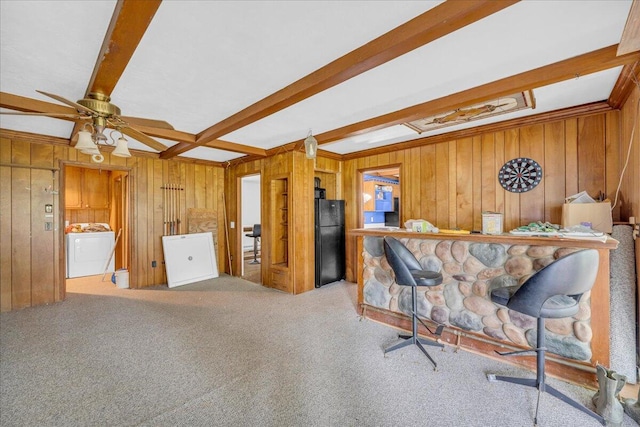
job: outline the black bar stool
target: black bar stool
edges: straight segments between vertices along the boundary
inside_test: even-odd
[[[258,248],[258,243],[261,236],[261,225],[259,224],[254,224],[253,229],[251,234],[245,234],[245,236],[254,238],[254,245],[253,252],[254,256],[253,260],[248,264],[260,264],[260,260],[259,262],[257,258]]]
[[[443,348],[443,344],[429,340],[423,339],[418,337],[417,328],[417,320],[431,333],[437,336],[441,335],[444,325],[439,325],[434,333],[417,315],[417,286],[436,286],[442,283],[443,279],[441,273],[425,270],[421,265],[409,249],[398,240],[389,236],[384,236],[384,245],[385,255],[394,272],[396,283],[401,286],[410,286],[412,293],[412,335],[398,335],[403,341],[384,349],[385,354],[412,344],[417,345],[434,366],[435,371],[438,366],[423,346],[425,345]]]
[[[599,255],[597,250],[589,249],[575,252],[558,259],[537,272],[519,286],[510,286],[491,290],[491,300],[512,310],[537,318],[537,349],[498,353],[503,356],[535,352],[537,359],[535,379],[509,377],[487,374],[488,381],[504,381],[538,389],[538,394],[534,422],[536,426],[541,393],[546,392],[594,418],[605,426],[605,419],[551,386],[545,384],[545,318],[564,318],[573,316],[578,313],[580,297],[592,288],[598,271]]]

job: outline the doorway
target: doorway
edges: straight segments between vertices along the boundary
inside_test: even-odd
[[[239,229],[241,232],[239,240],[241,243],[240,248],[242,256],[242,266],[241,277],[249,281],[260,284],[262,283],[261,264],[262,235],[261,228],[261,177],[259,173],[252,175],[247,175],[240,178],[240,189],[239,205],[241,223]]]
[[[360,185],[362,197],[359,218],[359,227],[364,228],[397,227],[401,226],[401,217],[400,213],[401,207],[400,166],[389,166],[391,167],[377,169],[365,170],[360,171]]]
[[[129,170],[115,166],[62,163],[63,179],[61,191],[61,205],[62,217],[65,225],[62,246],[64,253],[65,264],[62,270],[63,283],[70,279],[101,275],[104,281],[111,280],[112,271],[130,268],[129,186]],[[89,256],[85,253],[88,247],[91,251]]]

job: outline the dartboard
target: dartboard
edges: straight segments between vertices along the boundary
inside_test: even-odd
[[[515,158],[505,163],[500,170],[498,175],[499,181],[503,188],[511,192],[520,193],[530,191],[538,185],[542,178],[542,169],[537,162],[529,158]]]

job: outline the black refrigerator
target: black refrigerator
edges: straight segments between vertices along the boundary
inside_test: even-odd
[[[344,200],[338,200],[315,199],[315,287],[318,288],[326,284],[344,279],[345,273],[345,239],[344,216]]]

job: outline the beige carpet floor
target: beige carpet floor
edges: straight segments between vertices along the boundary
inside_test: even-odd
[[[435,373],[426,358],[413,346],[384,356],[382,349],[396,340],[397,330],[359,317],[356,311],[356,284],[337,282],[295,297],[240,279],[225,277],[169,289],[164,285],[140,290],[120,289],[107,281],[69,281],[67,300],[57,304],[0,314],[0,426],[475,426],[531,426],[535,406],[536,390],[503,383],[491,383],[486,380],[487,372],[532,377],[532,373],[464,351],[454,353],[451,348],[430,351],[440,366]],[[540,409],[540,426],[595,426],[599,423],[554,398],[544,394]],[[593,392],[550,378],[550,383],[589,406]],[[624,427],[636,425],[625,416]]]

